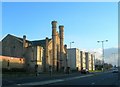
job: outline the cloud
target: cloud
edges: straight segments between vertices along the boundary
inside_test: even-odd
[[[114,65],[118,65],[118,48],[109,48],[104,50],[104,56],[105,54],[104,58],[105,62],[106,62],[110,63]]]
[[[114,65],[118,65],[118,48],[116,47],[112,47],[114,48],[110,48],[104,49],[104,61],[107,63],[113,64]],[[101,48],[97,48],[97,49],[90,50],[91,53],[97,52],[95,54],[95,58],[101,60],[102,60],[102,49]]]
[[[95,54],[95,59],[103,60],[102,59],[102,49],[100,48],[96,48],[98,49],[93,49],[88,51],[91,52],[93,54]]]
[[[82,51],[87,52],[87,49],[82,49]]]
[[[117,55],[113,57],[112,56],[108,58],[104,58],[105,62],[115,65],[118,65],[118,59]]]

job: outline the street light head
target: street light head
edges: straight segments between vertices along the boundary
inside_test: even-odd
[[[105,41],[108,42],[108,40]]]
[[[96,41],[99,43],[101,41]]]
[[[71,42],[74,43],[74,42],[75,41]]]

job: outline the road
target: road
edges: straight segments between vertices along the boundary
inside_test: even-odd
[[[7,87],[8,86],[14,87],[15,85],[15,87],[18,86],[20,87],[28,85],[29,86],[39,87],[41,85],[47,86],[49,85],[53,86],[60,85],[70,85],[68,86],[73,85],[90,85],[94,86],[95,85],[102,85],[102,87],[104,86],[107,87],[108,84],[108,87],[114,87],[112,86],[117,87],[114,85],[118,85],[118,73],[106,72],[102,73],[104,72],[100,73],[90,74],[85,75],[81,75],[77,74],[62,76],[52,77],[50,78],[46,77],[42,79],[41,77],[35,77],[23,78],[20,80],[21,79],[9,80],[10,82],[11,80],[11,84],[5,81],[7,80],[3,79],[3,86]]]
[[[108,72],[106,73],[102,73],[94,75],[87,77],[81,78],[70,80],[68,80],[61,82],[49,84],[50,85],[110,85],[115,86],[113,85],[118,85],[118,73],[114,73]]]

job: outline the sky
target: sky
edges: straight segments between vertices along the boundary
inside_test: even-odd
[[[119,0],[0,0],[3,2],[119,2]]]
[[[28,40],[39,40],[44,39],[47,37],[51,38],[52,32],[52,30],[51,21],[56,20],[58,24],[57,27],[60,25],[64,25],[64,44],[67,44],[68,48],[70,47],[70,42],[74,41],[74,43],[72,43],[71,47],[78,48],[81,50],[94,50],[99,49],[103,46],[102,45],[101,43],[97,43],[98,40],[105,40],[107,39],[109,41],[104,43],[104,48],[106,49],[111,48],[118,47],[118,3],[116,2],[30,2],[15,2],[11,3],[6,2],[2,3],[2,38],[4,38],[7,34],[11,34],[19,37],[23,37],[23,35],[26,35]],[[57,30],[59,30],[58,27]]]

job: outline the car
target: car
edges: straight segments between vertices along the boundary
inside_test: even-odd
[[[118,69],[113,69],[112,73],[118,73]]]
[[[81,74],[88,74],[89,73],[88,69],[82,69],[81,72]]]
[[[89,73],[88,69],[86,69],[86,73]]]

